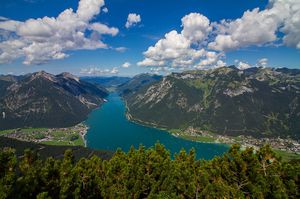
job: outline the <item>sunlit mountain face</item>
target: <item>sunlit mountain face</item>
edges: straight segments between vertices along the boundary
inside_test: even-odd
[[[161,1],[145,0],[1,0],[0,7],[0,198],[175,198],[300,198],[300,23],[300,0],[165,0]]]

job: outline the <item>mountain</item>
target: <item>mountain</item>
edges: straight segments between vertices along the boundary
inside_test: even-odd
[[[164,77],[160,80],[135,91],[130,95],[123,95],[128,107],[128,112],[134,120],[171,129],[176,128],[185,129],[191,127],[215,133],[235,136],[240,135],[250,135],[256,137],[275,137],[279,136],[283,138],[288,137],[299,139],[300,135],[300,70],[283,68],[279,69],[263,68],[251,68],[244,70],[240,70],[233,66],[207,70],[190,71],[181,73],[174,73]]]
[[[95,83],[99,84],[104,87],[107,88],[116,87],[122,84],[123,84],[131,79],[130,77],[122,77],[115,76],[111,77],[81,77],[80,79],[91,83]]]
[[[83,81],[69,73],[63,73],[58,75],[54,75],[41,71],[35,73],[17,77],[15,76],[0,76],[0,129],[16,128],[23,127],[65,127],[74,125],[84,120],[92,109],[96,108],[104,101],[103,98],[107,96],[107,90],[97,85],[96,85]]]
[[[147,74],[140,74],[135,76],[130,80],[118,86],[117,89],[118,93],[119,93],[124,96],[128,96],[134,93],[142,88],[155,82],[160,80],[162,77],[162,76],[151,74],[145,73]]]

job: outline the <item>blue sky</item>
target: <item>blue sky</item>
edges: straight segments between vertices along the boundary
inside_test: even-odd
[[[49,30],[54,34],[61,33],[57,37],[46,35],[42,32],[45,24],[49,25],[47,20],[42,20],[37,23],[25,24],[26,20],[35,20],[46,16],[54,19],[67,9],[72,8],[74,13],[78,15],[78,0],[1,0],[0,11],[0,55],[0,73],[6,74],[10,73],[20,74],[42,70],[57,74],[66,71],[79,75],[110,75],[131,76],[143,72],[166,72],[182,70],[208,68],[224,64],[228,65],[235,64],[243,68],[252,65],[260,65],[274,67],[300,68],[300,42],[297,37],[293,36],[297,33],[299,26],[290,26],[293,22],[288,20],[293,19],[300,14],[298,10],[293,10],[295,3],[291,0],[284,1],[276,0],[234,0],[160,0],[106,0],[104,6],[102,0],[81,0],[83,4],[96,1],[94,13],[89,9],[82,12],[87,13],[91,11],[91,16],[84,16],[74,17],[76,23],[77,18],[85,23],[84,28],[76,27],[67,35],[61,36],[63,31],[55,29],[56,25],[51,26]],[[126,29],[125,24],[130,13],[138,15],[141,20],[133,21],[130,27]],[[84,47],[80,46],[84,39],[74,39],[73,33],[83,32],[88,40]],[[271,23],[270,28],[266,26],[256,26],[251,20],[261,17],[260,23]],[[93,23],[105,24],[106,32],[91,28]],[[290,6],[290,10],[286,11],[289,15],[283,16],[283,11],[275,6],[282,7],[280,3]],[[271,39],[264,33],[266,28],[268,30],[274,28],[269,34],[275,33],[276,38]],[[223,40],[216,41],[218,35],[230,38],[225,44]],[[181,38],[183,46],[173,46],[174,41]],[[247,35],[246,31],[252,24],[255,31]],[[198,28],[204,35],[194,39]],[[172,52],[168,58],[163,55],[166,50]],[[14,46],[17,41],[23,43],[15,50]],[[208,26],[201,25],[207,18],[209,22]],[[72,47],[67,47],[68,37],[72,43]],[[182,18],[186,16],[187,24],[183,25]],[[89,42],[102,41],[96,46]],[[126,68],[121,66],[126,62],[130,63]],[[52,42],[57,42],[56,48],[52,47]],[[248,9],[250,14],[242,18]],[[147,49],[151,46],[155,47],[151,51]],[[108,12],[104,12],[102,8],[107,8]],[[16,51],[18,55],[9,55]],[[177,64],[182,61],[189,64]],[[33,48],[32,43],[39,44]],[[122,52],[118,51],[119,47],[123,48]],[[164,35],[171,32],[168,38]],[[259,7],[258,12],[252,10]],[[148,62],[141,62],[147,58]],[[228,20],[221,24],[223,19]],[[186,33],[181,31],[186,28]],[[270,17],[270,13],[276,13]],[[200,22],[194,24],[195,20]],[[106,44],[104,48],[101,43]],[[242,32],[235,31],[235,28]],[[162,40],[160,45],[158,40]],[[188,23],[189,19],[192,24]]]

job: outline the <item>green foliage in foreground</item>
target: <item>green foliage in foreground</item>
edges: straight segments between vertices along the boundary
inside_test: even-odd
[[[216,157],[211,160],[195,160],[195,153],[192,149],[188,154],[183,150],[171,160],[169,152],[162,145],[158,144],[154,148],[146,149],[142,146],[136,150],[132,148],[127,154],[118,149],[110,160],[103,160],[95,156],[89,159],[82,158],[79,162],[74,162],[72,151],[66,150],[63,161],[50,158],[44,161],[39,159],[34,152],[27,150],[22,160],[18,161],[12,149],[5,149],[0,152],[0,198],[109,198],[296,198],[300,197],[299,189],[300,161],[282,162],[267,145],[255,153],[251,147],[241,152],[239,145],[233,145],[229,151],[221,157]]]

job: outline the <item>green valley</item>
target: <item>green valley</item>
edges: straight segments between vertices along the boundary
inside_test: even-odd
[[[84,137],[86,133],[87,129],[86,125],[81,124],[77,125],[73,127],[63,128],[22,128],[6,130],[1,130],[0,132],[0,136],[16,139],[23,141],[27,141],[44,144],[51,145],[77,146],[85,146],[85,142]]]

